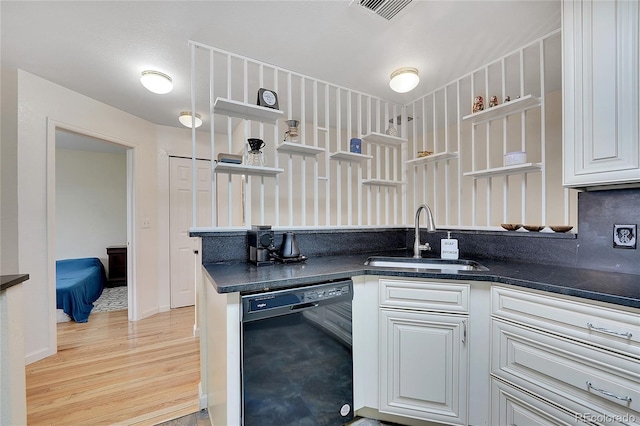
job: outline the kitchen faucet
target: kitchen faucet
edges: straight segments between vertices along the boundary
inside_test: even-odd
[[[414,251],[413,258],[421,258],[421,251],[429,251],[432,249],[427,241],[424,245],[420,244],[419,227],[419,220],[421,211],[425,209],[427,216],[427,231],[432,232],[436,231],[436,229],[431,209],[425,204],[421,204],[418,208],[415,215],[415,232],[414,247]]]

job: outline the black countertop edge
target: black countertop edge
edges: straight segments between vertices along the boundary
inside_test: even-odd
[[[3,291],[13,286],[21,283],[29,279],[29,274],[13,274],[11,275],[0,275],[0,291]]]
[[[640,308],[640,275],[606,272],[577,268],[490,259],[472,259],[489,268],[489,271],[467,271],[443,273],[405,269],[374,268],[364,265],[365,259],[374,254],[353,254],[349,255],[316,257],[299,264],[279,264],[257,267],[246,262],[232,262],[204,264],[203,266],[218,293],[227,293],[238,292],[242,294],[302,286],[326,281],[342,279],[362,275],[368,275],[493,282],[582,298],[634,308]],[[375,253],[379,255],[404,256],[396,252],[391,253]]]
[[[483,230],[467,229],[445,228],[437,228],[435,232],[458,234],[470,234],[477,235],[517,237],[542,238],[576,239],[578,234],[570,232],[565,233],[547,232],[512,231],[500,230]],[[276,232],[290,231],[301,234],[310,234],[319,233],[323,234],[332,233],[344,233],[346,230],[350,232],[362,232],[413,231],[414,227],[401,226],[393,227],[381,226],[379,227],[321,227],[313,228],[305,227],[301,228],[291,227],[275,227],[272,229]],[[245,234],[251,229],[237,229],[215,228],[208,229],[198,228],[194,228],[189,231],[189,237],[215,237],[236,236]]]

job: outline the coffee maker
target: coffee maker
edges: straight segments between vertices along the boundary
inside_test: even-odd
[[[273,263],[270,254],[275,248],[273,244],[274,240],[274,233],[270,225],[252,225],[251,229],[248,232],[249,256],[249,261],[257,266],[270,265]]]

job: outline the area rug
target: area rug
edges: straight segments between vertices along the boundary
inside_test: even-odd
[[[123,310],[128,309],[128,286],[119,286],[117,287],[105,287],[100,297],[94,304],[93,313],[98,312],[105,312]]]

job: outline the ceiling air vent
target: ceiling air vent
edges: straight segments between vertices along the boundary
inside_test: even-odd
[[[388,20],[390,20],[397,14],[405,8],[413,0],[358,0],[359,5],[367,9]]]

